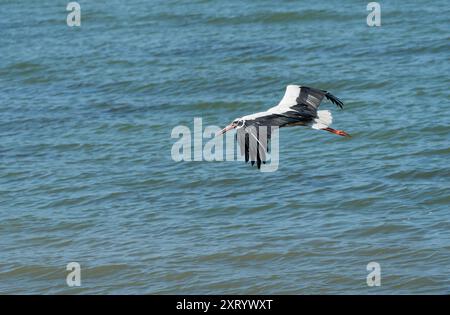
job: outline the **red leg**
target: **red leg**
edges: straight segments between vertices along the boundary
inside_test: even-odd
[[[350,137],[350,135],[344,131],[340,130],[333,129],[333,128],[328,127],[326,128],[321,129],[324,130],[341,136],[346,136]]]

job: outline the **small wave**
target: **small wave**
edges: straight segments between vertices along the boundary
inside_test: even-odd
[[[40,73],[45,70],[44,66],[40,64],[32,62],[20,62],[8,66],[4,68],[0,69],[0,75],[2,76],[9,77],[29,75]]]
[[[226,17],[215,17],[207,19],[206,22],[213,25],[234,25],[252,23],[274,24],[277,23],[287,23],[322,20],[340,21],[344,18],[342,15],[334,11],[320,10],[302,10],[304,11],[292,12],[293,11],[285,12],[261,12],[250,15],[246,15]]]
[[[404,170],[396,172],[386,175],[387,178],[402,180],[411,180],[430,179],[437,178],[435,177],[442,178],[449,178],[450,176],[450,170],[446,169],[436,169],[434,170]]]

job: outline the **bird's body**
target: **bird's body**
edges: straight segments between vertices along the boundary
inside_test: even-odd
[[[256,162],[258,169],[265,160],[265,156],[270,138],[270,127],[282,127],[297,126],[301,125],[306,126],[310,126],[314,129],[327,131],[342,136],[349,136],[346,132],[331,128],[332,118],[330,111],[326,110],[317,110],[324,97],[342,109],[344,104],[336,97],[326,91],[308,87],[295,85],[289,85],[286,89],[285,95],[277,106],[270,108],[266,111],[247,115],[236,119],[228,126],[221,131],[221,134],[236,128],[238,131],[238,140],[241,150],[241,154],[245,155],[246,162],[250,161],[252,165]],[[260,127],[269,127],[265,128],[266,132],[260,133]],[[250,141],[250,136],[252,137],[254,141]]]

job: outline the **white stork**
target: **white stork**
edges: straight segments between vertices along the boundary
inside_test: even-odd
[[[331,128],[332,118],[331,112],[327,110],[317,110],[324,97],[339,107],[343,109],[343,102],[327,91],[304,86],[293,85],[289,85],[286,89],[285,95],[277,106],[271,108],[266,111],[244,116],[236,119],[230,124],[220,131],[217,135],[222,135],[228,131],[236,128],[238,132],[238,140],[240,147],[241,155],[245,155],[245,162],[250,161],[253,166],[256,162],[258,169],[265,161],[265,153],[267,151],[271,128],[273,126],[280,127],[301,126],[310,126],[314,129],[327,131],[342,136],[351,136],[344,131]],[[260,127],[266,127],[266,134],[260,133]],[[249,141],[251,136],[257,141]]]

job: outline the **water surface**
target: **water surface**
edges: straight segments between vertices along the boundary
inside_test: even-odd
[[[68,28],[64,1],[6,1],[0,2],[0,217],[0,293],[129,294],[183,293],[314,294],[439,294],[450,293],[450,246],[449,45],[448,3],[444,1],[382,2],[382,27],[369,28],[366,23],[366,2],[356,1],[245,1],[133,1],[82,2],[82,27]],[[174,162],[171,157],[171,129],[180,124],[192,128],[194,117],[202,117],[204,125],[223,126],[238,117],[274,106],[282,97],[285,86],[292,83],[308,85],[331,91],[345,102],[345,110],[338,110],[327,104],[322,107],[333,110],[335,126],[353,135],[351,140],[300,127],[280,130],[280,167],[275,173],[263,173],[241,162]],[[70,289],[65,283],[67,263],[77,261],[82,267],[82,287]],[[381,287],[366,286],[367,265],[372,260],[381,264]]]

